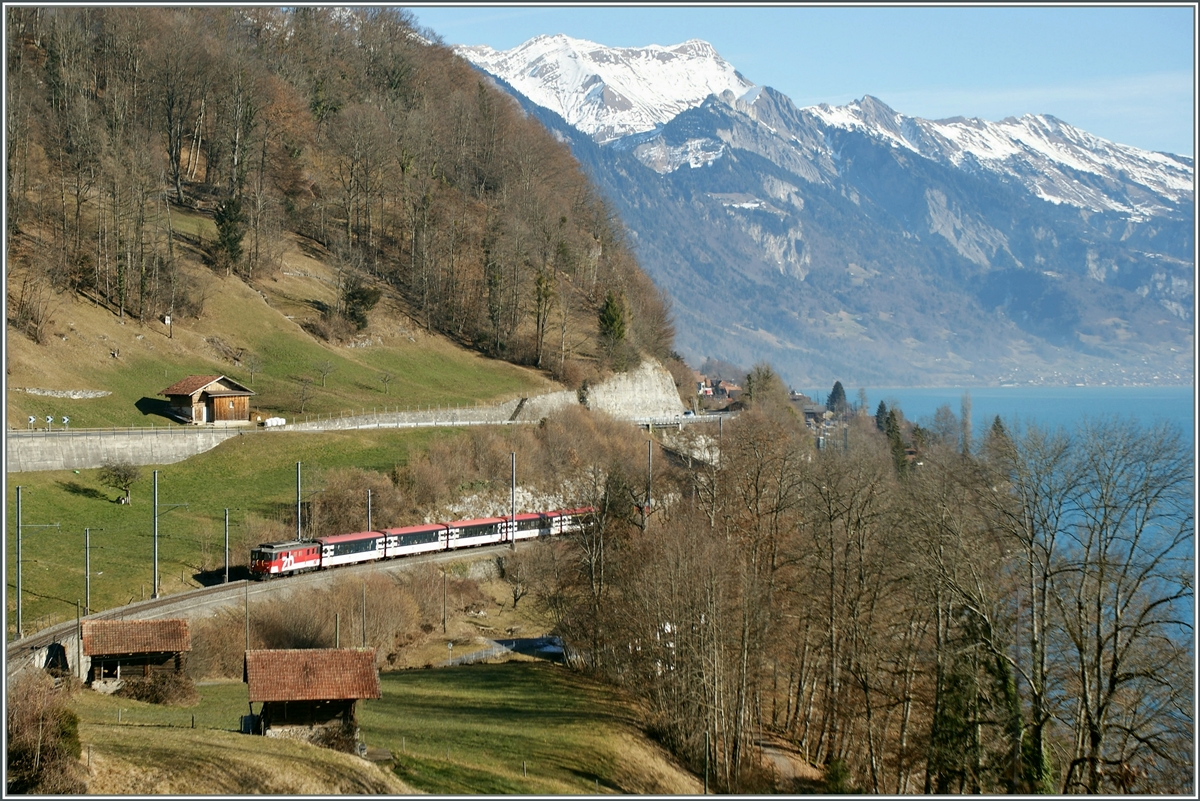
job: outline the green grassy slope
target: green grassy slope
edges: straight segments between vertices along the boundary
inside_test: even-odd
[[[124,320],[86,299],[63,294],[53,302],[47,342],[39,345],[11,331],[7,343],[7,424],[10,429],[26,429],[26,418],[69,417],[71,428],[179,425],[161,415],[167,401],[157,393],[189,374],[225,374],[253,388],[252,413],[288,419],[493,402],[559,388],[541,373],[483,357],[435,335],[427,335],[406,316],[397,298],[386,296],[371,314],[369,327],[351,343],[329,343],[311,335],[300,325],[333,299],[332,274],[317,248],[294,237],[284,254],[282,270],[255,285],[204,270],[199,279],[209,287],[200,319],[176,319],[170,329],[159,321]],[[307,478],[322,469],[351,466],[386,472],[443,432],[397,431],[288,434],[254,431],[182,463],[159,466],[160,504],[188,504],[159,514],[160,581],[165,595],[195,584],[195,573],[222,565],[223,509],[231,508],[231,543],[238,543],[245,514],[271,518],[295,502],[295,463],[300,460]],[[28,525],[60,523],[61,529],[29,528],[23,534],[23,618],[28,631],[74,617],[76,600],[84,599],[84,527],[92,528],[92,610],[108,608],[150,594],[153,571],[151,492],[153,465],[143,467],[130,507],[114,504],[117,493],[100,485],[96,470],[7,474],[8,626],[15,626],[15,485],[23,485],[23,522]],[[199,213],[173,212],[176,230],[211,237],[212,219]],[[22,388],[107,390],[102,398],[74,400],[27,394]],[[311,395],[300,414],[301,378],[312,378]],[[263,361],[263,370],[252,378],[246,366],[252,353]],[[316,364],[333,365],[323,388]],[[379,378],[383,373],[394,377],[386,386]],[[240,365],[230,358],[241,351]]]
[[[429,335],[409,319],[397,298],[385,295],[369,317],[370,325],[351,343],[328,343],[303,330],[305,319],[318,319],[320,306],[334,301],[333,277],[329,266],[301,249],[300,240],[293,237],[278,275],[250,284],[194,266],[208,294],[200,319],[176,317],[169,328],[159,320],[122,319],[88,300],[70,295],[58,295],[52,303],[46,341],[40,345],[10,330],[7,346],[7,421],[10,428],[25,429],[27,417],[70,416],[72,428],[172,424],[159,414],[167,400],[157,393],[189,374],[225,374],[251,387],[258,394],[251,400],[255,412],[294,419],[300,414],[302,378],[312,379],[311,396],[302,406],[309,415],[434,404],[451,405],[493,401],[556,388],[542,373],[486,358],[435,335]],[[98,399],[71,400],[26,394],[23,388],[107,390],[113,394]],[[178,221],[211,225],[211,220],[197,214],[176,212]],[[263,370],[252,378],[247,364],[251,354],[261,359]],[[317,363],[332,365],[323,387]],[[394,377],[387,385],[380,379],[385,373]]]
[[[81,717],[80,735],[90,794],[121,795],[137,794],[232,795],[267,793],[286,794],[408,794],[414,790],[384,769],[353,756],[282,739],[253,737],[237,733],[240,717],[248,712],[246,684],[232,683],[199,686],[200,703],[193,707],[164,707],[82,691],[73,696],[72,707]]]
[[[398,760],[397,775],[415,787],[435,794],[507,794],[644,793],[667,794],[696,793],[702,789],[695,778],[674,765],[660,748],[645,739],[637,727],[634,707],[611,687],[592,682],[580,674],[542,662],[515,661],[497,665],[479,665],[431,671],[415,670],[382,675],[383,699],[363,702],[358,716],[367,744],[388,748]]]
[[[236,734],[240,716],[248,711],[246,686],[238,682],[199,685],[200,703],[192,707],[163,707],[81,691],[71,701],[81,720],[80,732],[85,762],[91,757],[89,793],[374,793],[497,794],[554,795],[599,793],[698,794],[703,786],[637,729],[635,709],[621,694],[582,675],[544,662],[515,661],[506,663],[434,670],[412,670],[381,674],[382,699],[359,702],[358,717],[363,739],[371,747],[388,749],[393,755],[393,773],[351,757],[296,743]]]
[[[163,595],[197,585],[194,576],[201,569],[215,569],[223,564],[224,508],[230,508],[231,550],[245,558],[242,522],[249,513],[268,519],[295,503],[295,464],[301,462],[302,492],[317,488],[318,471],[349,466],[384,472],[407,461],[409,453],[424,448],[434,438],[454,436],[454,430],[416,430],[377,429],[319,433],[263,431],[229,439],[212,450],[176,464],[142,467],[140,480],[132,487],[130,505],[114,503],[120,493],[102,486],[96,477],[100,470],[52,471],[10,474],[6,503],[8,531],[15,532],[16,485],[22,486],[22,516],[24,525],[60,523],[61,529],[30,528],[23,531],[23,619],[27,631],[75,617],[75,600],[84,598],[84,527],[91,527],[92,610],[108,608],[142,597],[143,585],[148,598],[153,575],[152,502],[153,469],[159,470],[159,562]],[[15,627],[15,535],[7,537],[9,598],[8,630]],[[167,510],[167,504],[189,504]]]

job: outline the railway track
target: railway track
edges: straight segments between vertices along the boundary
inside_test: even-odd
[[[510,550],[510,546],[505,543],[455,551],[440,552],[347,566],[262,581],[240,580],[133,603],[100,611],[84,617],[82,621],[134,619],[159,619],[171,617],[197,618],[206,616],[223,607],[291,593],[299,589],[316,587],[340,577],[367,574],[380,571],[395,572],[422,564],[434,564],[490,558]],[[76,621],[68,620],[6,644],[6,673],[9,677],[37,661],[37,656],[56,643],[65,646],[69,660],[75,660]]]

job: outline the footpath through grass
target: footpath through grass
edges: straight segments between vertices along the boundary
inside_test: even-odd
[[[633,705],[617,692],[578,673],[543,662],[513,661],[433,670],[411,670],[381,675],[383,698],[360,703],[359,722],[367,745],[388,748],[395,758],[397,776],[414,787],[435,794],[470,794],[695,793],[701,789],[695,778],[678,768],[663,750],[640,734]]]

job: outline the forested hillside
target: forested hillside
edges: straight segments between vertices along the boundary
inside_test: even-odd
[[[638,267],[608,209],[594,193],[567,150],[400,9],[142,8],[8,8],[7,187],[9,325],[36,340],[45,336],[50,297],[66,292],[88,297],[124,318],[185,320],[203,307],[202,270],[237,276],[252,284],[279,272],[285,238],[298,235],[333,260],[338,291],[309,331],[329,341],[344,338],[366,325],[366,314],[384,291],[399,293],[417,323],[495,357],[548,369],[573,384],[599,366],[621,368],[641,354],[668,357],[673,336],[663,298]],[[179,222],[181,209],[212,214],[215,237]]]

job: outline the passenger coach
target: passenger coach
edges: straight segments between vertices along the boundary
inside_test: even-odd
[[[573,533],[581,530],[586,518],[595,510],[585,507],[576,509],[521,514],[513,518],[491,517],[444,523],[433,523],[397,528],[332,535],[313,539],[261,544],[250,552],[250,572],[256,578],[270,578],[274,576],[446,550],[451,550]]]

